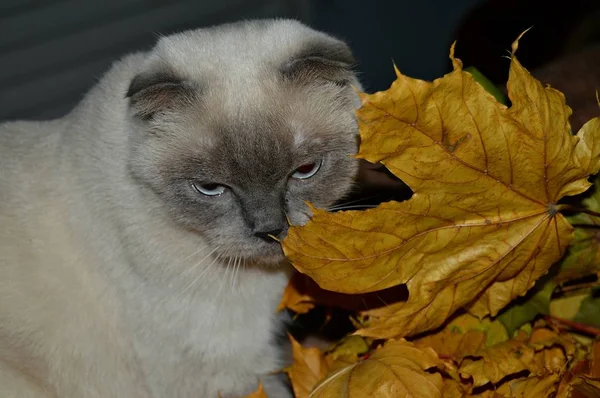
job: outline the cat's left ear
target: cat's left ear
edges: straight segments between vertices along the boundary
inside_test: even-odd
[[[354,83],[356,79],[353,69],[356,63],[356,61],[350,49],[344,42],[328,36],[314,40],[305,45],[303,49],[282,66],[281,71],[284,77],[295,81],[308,83],[312,81],[320,79],[335,82],[339,84],[347,84]]]
[[[151,71],[144,71],[134,77],[131,82],[127,91],[126,96],[130,101],[130,108],[134,116],[143,120],[151,120],[158,112],[171,110],[184,105],[189,104],[196,94],[196,90],[191,83],[184,80],[178,77],[172,72],[167,69],[160,69]]]

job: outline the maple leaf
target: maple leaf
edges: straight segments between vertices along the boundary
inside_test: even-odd
[[[372,210],[330,213],[313,208],[313,219],[302,227],[292,227],[282,243],[284,251],[296,268],[314,279],[322,288],[347,293],[371,292],[405,283],[409,291],[409,300],[365,312],[369,322],[358,334],[379,338],[408,336],[436,328],[461,307],[478,316],[494,315],[517,296],[522,295],[562,256],[572,237],[573,229],[559,210],[558,200],[567,195],[577,195],[591,186],[586,178],[600,169],[600,121],[595,119],[583,126],[576,137],[571,134],[568,119],[571,113],[560,91],[541,86],[516,59],[517,40],[513,44],[508,86],[511,108],[500,104],[468,74],[450,50],[454,71],[432,83],[406,77],[397,71],[397,79],[388,91],[361,95],[363,105],[358,112],[361,141],[358,157],[373,163],[381,162],[414,191],[412,198],[404,202],[388,202]]]
[[[304,398],[308,397],[310,392],[313,388],[329,371],[329,366],[324,356],[318,348],[305,348],[290,335],[289,336],[292,345],[293,363],[286,371],[291,381],[294,393],[296,398]]]
[[[422,349],[405,340],[390,340],[383,346],[375,350],[371,355],[348,366],[336,370],[330,374],[315,387],[309,396],[313,398],[362,397],[393,398],[409,396],[416,398],[431,398],[442,397],[442,388],[443,382],[440,374],[427,372],[428,369],[443,365],[433,350],[429,348]]]

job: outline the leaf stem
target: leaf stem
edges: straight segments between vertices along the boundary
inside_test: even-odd
[[[544,315],[544,319],[548,322],[558,327],[563,329],[567,328],[582,332],[587,334],[592,335],[597,337],[600,336],[600,329],[596,328],[592,326],[583,324],[578,322],[571,321],[566,319],[559,318],[552,316],[548,315]]]
[[[597,287],[600,287],[600,281],[594,281],[596,282],[591,282],[583,283],[567,286],[560,286],[559,289],[558,293],[563,293],[581,290],[591,290]]]
[[[599,217],[600,219],[600,212],[598,212],[582,207],[578,207],[570,205],[559,205],[558,208],[559,211],[565,210],[575,212],[587,214],[595,217]]]

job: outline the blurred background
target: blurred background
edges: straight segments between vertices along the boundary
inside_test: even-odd
[[[75,105],[115,59],[126,53],[151,47],[158,35],[247,18],[292,17],[348,41],[360,62],[358,66],[366,90],[370,92],[387,88],[393,79],[392,60],[406,75],[431,80],[449,71],[448,48],[457,39],[457,55],[468,66],[474,66],[501,87],[507,78],[508,60],[503,57],[518,34],[529,27],[534,26],[522,41],[519,56],[523,64],[543,80],[565,92],[570,103],[575,109],[574,128],[580,121],[599,114],[594,92],[600,84],[600,0],[573,0],[552,4],[545,0],[370,0],[42,0],[0,0],[0,120],[55,118],[64,114]]]

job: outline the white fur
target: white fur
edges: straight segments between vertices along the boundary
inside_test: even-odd
[[[148,55],[134,54],[117,63],[71,114],[55,121],[0,124],[0,396],[4,398],[46,397],[75,398],[208,398],[242,396],[257,387],[257,377],[282,367],[271,339],[276,326],[275,310],[288,277],[290,267],[251,268],[241,271],[211,255],[213,248],[176,224],[166,215],[157,199],[138,187],[126,170],[128,132],[123,122],[128,117],[124,94],[132,77],[144,67]],[[209,59],[215,73],[229,73],[231,62],[241,62],[244,76],[232,74],[224,85],[251,84],[260,55],[282,45],[295,46],[301,36],[317,34],[292,21],[280,21],[272,24],[272,34],[262,35],[256,42],[210,33],[199,31],[162,39],[153,57],[165,51],[181,73],[196,73],[187,45],[196,38],[208,44],[197,56],[198,65]],[[264,376],[270,398],[288,397],[282,386]],[[252,101],[241,92],[229,106],[235,109],[235,101]],[[219,57],[225,53],[237,54],[234,58]]]

